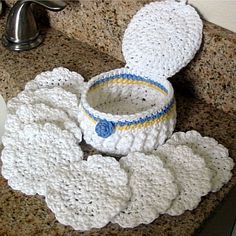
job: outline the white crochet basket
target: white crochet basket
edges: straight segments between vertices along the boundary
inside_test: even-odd
[[[80,108],[79,119],[80,125],[86,142],[91,145],[99,151],[111,154],[124,155],[134,151],[147,152],[151,151],[159,145],[163,144],[167,138],[171,136],[176,124],[176,112],[173,88],[167,78],[173,75],[186,65],[194,56],[200,46],[202,37],[202,23],[196,11],[191,7],[182,2],[167,1],[165,2],[155,2],[145,6],[134,16],[125,32],[123,40],[122,50],[127,63],[125,68],[117,69],[101,74],[91,79],[82,93]]]
[[[175,103],[173,93],[173,89],[170,83],[166,80],[161,82],[152,80],[139,76],[131,70],[126,68],[122,68],[107,72],[97,76],[89,81],[86,89],[82,95],[80,109],[79,122],[84,135],[86,142],[95,148],[103,152],[115,154],[124,155],[132,151],[149,151],[161,144],[170,136],[174,130],[176,118]]]

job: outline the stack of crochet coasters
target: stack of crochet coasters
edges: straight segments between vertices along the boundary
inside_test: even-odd
[[[178,189],[173,176],[168,168],[165,168],[161,159],[155,156],[151,155],[146,155],[142,153],[130,153],[129,155],[120,159],[121,166],[127,171],[129,178],[129,185],[132,191],[132,195],[130,201],[125,209],[118,214],[112,221],[113,223],[117,223],[123,227],[135,227],[141,224],[148,224],[155,220],[159,215],[164,213],[170,206],[173,200],[177,197],[178,193]]]
[[[231,171],[234,165],[233,160],[229,157],[228,150],[212,138],[206,137],[202,137],[197,131],[191,131],[186,133],[180,132],[175,134],[162,146],[156,149],[150,156],[142,153],[131,153],[127,156],[120,159],[121,166],[127,171],[129,178],[129,185],[132,192],[131,199],[126,209],[120,212],[117,216],[112,219],[112,223],[118,223],[120,226],[132,228],[140,224],[146,224],[150,223],[157,218],[161,214],[168,214],[174,216],[182,214],[187,210],[192,210],[196,208],[201,201],[201,197],[207,195],[210,191],[214,192],[218,190],[229,181],[232,175]]]
[[[120,162],[111,157],[104,157],[100,155],[89,156],[87,161],[83,161],[64,166],[54,172],[55,179],[51,177],[48,186],[46,196],[46,201],[49,207],[54,213],[59,222],[73,227],[74,229],[83,231],[95,228],[100,228],[111,222],[118,223],[123,227],[134,227],[142,223],[146,224],[150,223],[169,208],[172,201],[178,196],[178,189],[170,170],[164,167],[160,158],[153,156],[149,156],[142,153],[132,153],[127,156],[120,159]]]
[[[187,132],[178,132],[174,133],[172,137],[166,143],[175,146],[184,145],[192,149],[193,152],[203,158],[205,162],[207,167],[211,170],[212,174],[212,187],[211,191],[214,192],[218,191],[221,187],[231,179],[232,175],[231,170],[233,169],[234,165],[233,159],[229,157],[229,153],[227,148],[220,144],[214,139],[209,137],[204,137],[196,131],[192,130]]]
[[[149,224],[163,214],[168,214],[174,216],[182,214],[186,211],[195,209],[201,201],[201,197],[207,195],[210,191],[215,191],[221,187],[230,180],[231,175],[231,171],[234,165],[233,161],[228,155],[227,149],[211,138],[203,137],[195,131],[191,131],[186,133],[177,133],[165,144],[157,149],[151,154],[146,154],[137,152],[131,153],[123,157],[118,161],[111,157],[104,157],[100,155],[89,156],[87,161],[84,160],[80,162],[67,164],[61,167],[54,172],[54,178],[51,177],[47,185],[46,200],[49,207],[55,214],[55,216],[61,223],[72,226],[74,229],[82,231],[103,227],[110,222],[116,223],[125,228],[133,228],[141,224]],[[191,147],[197,147],[203,140],[202,152]],[[184,143],[186,135],[190,143]],[[209,165],[210,162],[217,163],[217,167],[213,165]]]
[[[77,144],[82,141],[82,135],[77,123],[76,118],[80,97],[79,86],[81,90],[83,86],[83,79],[80,75],[65,68],[57,68],[52,71],[40,74],[33,80],[26,84],[26,89],[16,97],[9,101],[7,105],[8,111],[5,127],[5,132],[2,141],[5,146],[2,153],[2,175],[7,179],[10,186],[14,189],[19,190],[27,194],[39,194],[44,195],[46,182],[50,175],[58,165],[69,162],[80,161],[83,156],[81,149]],[[76,93],[71,93],[77,85]]]
[[[210,170],[206,166],[204,160],[199,156],[193,153],[191,149],[185,146],[171,146],[165,144],[157,149],[155,153],[157,155],[164,161],[166,165],[171,171],[177,182],[179,190],[179,194],[176,199],[172,202],[171,206],[166,212],[167,214],[174,215],[179,215],[183,213],[187,210],[192,210],[197,207],[197,206],[201,200],[201,197],[207,194],[211,189],[211,179],[212,175]]]

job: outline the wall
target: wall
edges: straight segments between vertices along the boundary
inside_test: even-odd
[[[236,0],[189,0],[188,2],[192,5],[196,7],[200,13],[206,20],[225,28],[230,30],[234,32],[236,32]]]

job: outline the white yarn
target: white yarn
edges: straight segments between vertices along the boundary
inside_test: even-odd
[[[83,86],[83,78],[78,74],[70,71],[64,68],[57,68],[50,72],[42,73],[26,85],[26,89],[8,103],[8,114],[6,122],[4,136],[2,141],[5,146],[2,155],[3,164],[2,171],[3,176],[7,178],[10,186],[27,194],[45,194],[45,185],[49,176],[57,165],[70,161],[82,159],[83,154],[77,143],[82,141],[82,134],[80,129],[73,120],[77,120],[78,106],[78,99],[80,99],[80,90]],[[12,167],[15,171],[10,171]],[[68,91],[72,91],[76,94],[74,94]]]
[[[129,68],[135,69],[147,76],[151,76],[158,79],[163,78],[165,79],[172,76],[189,63],[193,58],[200,46],[202,38],[202,32],[203,24],[198,14],[194,8],[189,5],[184,4],[183,2],[179,3],[174,1],[156,1],[145,6],[134,15],[129,24],[124,34],[122,45],[123,54],[127,64],[125,65]]]
[[[131,115],[136,113],[140,113],[154,108],[154,106],[156,110],[160,110],[167,102],[168,104],[169,97],[160,92],[153,89],[150,89],[143,85],[121,84],[109,84],[104,87],[94,92],[89,92],[87,95],[88,102],[92,107],[100,112],[107,113],[114,115]]]
[[[64,111],[73,119],[75,120],[77,119],[78,111],[79,101],[76,95],[69,92],[60,87],[55,87],[51,88],[44,88],[38,89],[34,91],[29,90],[25,90],[18,94],[17,97],[13,98],[8,102],[7,106],[8,110],[8,114],[15,114],[16,110],[20,105],[25,104],[30,104],[43,103],[46,105],[63,110]]]
[[[31,123],[39,121],[65,121],[69,120],[69,119],[66,113],[60,110],[53,108],[49,107],[46,105],[42,103],[40,103],[33,105],[29,104],[27,105],[23,105],[19,106],[17,110],[16,109],[16,114],[19,118],[21,122],[27,124],[27,123]]]
[[[96,155],[92,156],[89,156],[87,161],[74,162],[69,165],[58,168],[54,175],[55,179],[53,179],[48,184],[46,199],[48,206],[55,214],[57,220],[63,224],[72,226],[74,229],[83,231],[103,227],[121,210],[125,208],[130,198],[130,190],[128,186],[128,178],[126,173],[115,159],[111,157],[103,157],[100,155]]]
[[[27,83],[23,92],[8,102],[9,113],[6,123],[6,130],[3,140],[4,148],[2,152],[2,173],[12,188],[30,195],[36,194],[45,195],[48,206],[54,213],[59,222],[82,231],[103,227],[111,221],[123,227],[135,227],[141,224],[149,224],[161,214],[180,215],[186,210],[193,210],[199,203],[201,198],[211,190],[218,191],[232,176],[233,161],[228,156],[228,150],[214,140],[200,135],[195,131],[174,134],[167,144],[161,146],[173,133],[176,121],[176,110],[158,122],[129,129],[115,129],[109,137],[101,138],[95,130],[97,123],[104,120],[111,125],[116,122],[135,121],[146,118],[163,110],[174,98],[173,88],[166,78],[172,76],[189,63],[199,49],[202,38],[202,22],[196,11],[183,0],[178,1],[170,0],[164,2],[153,2],[143,8],[134,16],[125,32],[122,47],[127,67],[103,73],[95,77],[85,85],[83,77],[77,73],[61,67],[37,75],[35,79]],[[122,73],[140,76],[150,80],[157,81],[167,89],[167,95],[153,88],[153,84],[133,84],[124,82],[120,84],[112,83],[91,92],[90,87],[98,80]],[[83,153],[78,144],[83,139],[80,129],[73,120],[78,118],[86,142],[102,152],[120,155],[130,154],[120,159],[120,163],[113,158],[99,155],[89,156],[87,161],[83,161]],[[156,149],[151,156],[135,151],[151,152]],[[88,111],[91,116],[85,114],[84,110]],[[93,121],[92,116],[99,119]]]
[[[78,145],[76,140],[72,134],[65,130],[62,130],[53,124],[47,123],[43,125],[34,123],[23,126],[25,127],[17,132],[17,137],[13,143],[4,147],[1,158],[3,164],[2,167],[2,174],[8,181],[8,183],[13,189],[22,191],[26,194],[31,195],[36,194],[45,195],[46,187],[46,183],[56,168],[63,164],[67,164],[82,160],[83,153]]]
[[[98,150],[106,153],[120,155],[126,155],[130,152],[136,152],[134,151],[145,152],[151,151],[159,145],[163,144],[168,137],[173,133],[176,121],[176,115],[175,110],[167,119],[149,126],[140,126],[136,128],[124,130],[120,130],[116,129],[112,135],[106,138],[99,137],[95,130],[97,122],[92,122],[90,118],[84,113],[83,108],[85,108],[91,114],[98,117],[102,120],[106,120],[114,122],[123,121],[131,121],[141,118],[145,119],[145,117],[159,111],[169,103],[173,97],[173,89],[170,83],[166,80],[160,80],[159,83],[167,89],[168,94],[166,95],[154,89],[144,85],[121,84],[111,83],[105,87],[99,88],[94,91],[89,91],[93,84],[100,80],[108,77],[122,74],[137,75],[136,71],[125,68],[122,68],[103,73],[91,79],[82,93],[79,116],[78,114],[78,120],[86,142]]]
[[[165,144],[157,148],[153,153],[161,158],[171,170],[177,182],[180,192],[179,196],[173,201],[171,207],[167,210],[167,214],[173,215],[173,216],[182,214],[187,210],[192,210],[197,207],[200,201],[201,201],[201,197],[207,194],[211,191],[211,179],[212,175],[211,171],[207,167],[203,158],[198,155],[193,153],[192,149],[186,146],[182,145],[177,146]]]
[[[229,156],[228,150],[222,145],[218,143],[215,139],[208,137],[203,137],[196,131],[192,130],[187,132],[178,132],[174,133],[172,137],[167,141],[168,144],[177,145],[181,144],[185,145],[189,147],[197,154],[204,158],[205,161],[208,168],[210,168],[213,173],[212,184],[212,192],[216,192],[226,183],[231,179],[232,175],[231,170],[233,169],[234,163],[232,159]]]
[[[25,90],[36,90],[40,88],[46,88],[61,87],[68,91],[77,95],[78,99],[80,98],[80,92],[83,88],[84,84],[84,78],[79,74],[75,72],[72,72],[66,68],[60,67],[56,68],[55,68],[51,71],[49,71],[43,72],[36,76],[35,79],[27,83],[25,87]]]
[[[175,113],[167,120],[161,122],[155,125],[143,128],[124,131],[115,131],[110,137],[106,138],[99,137],[95,131],[95,126],[97,126],[82,114],[84,113],[79,113],[80,127],[83,133],[83,137],[87,144],[89,144],[101,152],[109,154],[120,155],[126,155],[131,152],[135,152],[137,151],[146,153],[152,151],[160,145],[164,144],[165,140],[169,138],[173,133],[176,122],[176,115]]]
[[[120,159],[120,163],[123,168],[128,172],[129,178],[129,184],[131,188],[132,192],[131,200],[128,205],[126,209],[122,210],[112,221],[113,223],[117,223],[121,226],[126,228],[127,227],[132,228],[137,226],[140,224],[148,224],[155,220],[159,215],[164,213],[170,207],[171,203],[176,197],[178,193],[178,189],[173,177],[170,171],[164,167],[163,163],[158,156],[150,155],[146,155],[142,153],[130,153],[129,155]]]
[[[43,124],[48,122],[52,122],[58,126],[62,129],[65,129],[71,132],[80,143],[82,140],[82,134],[80,129],[75,122],[71,121],[71,120],[64,111],[57,109],[49,107],[42,103],[32,105],[30,104],[20,105],[16,111],[16,115],[7,115],[5,126],[5,131],[2,142],[6,145],[13,143],[17,137],[19,131],[23,129],[26,124],[34,123],[38,123]]]
[[[77,121],[78,109],[81,91],[80,90],[83,86],[83,80],[81,76],[75,72],[71,72],[67,69],[63,68],[57,68],[50,72],[45,72],[36,77],[35,80],[31,81],[26,85],[26,89],[8,102],[7,106],[8,110],[8,115],[6,123],[6,130],[3,140],[5,145],[14,142],[14,138],[17,131],[22,129],[25,124],[33,123],[34,122],[42,124],[46,122],[53,122],[59,126],[60,128],[68,130],[73,133],[80,143],[82,140],[82,133],[75,121]],[[63,87],[69,90],[73,86],[72,90],[76,90],[76,95],[62,88]],[[15,127],[13,124],[15,121]],[[61,87],[56,87],[60,85]]]
[[[94,92],[91,92],[90,89],[94,83],[105,78],[109,77],[118,76],[121,74],[126,74],[139,76],[145,79],[154,80],[152,77],[148,77],[142,74],[139,74],[137,70],[125,68],[119,68],[106,72],[102,73],[90,79],[83,89],[81,97],[81,103],[85,109],[86,109],[91,113],[95,115],[100,116],[105,119],[115,121],[131,121],[138,118],[142,118],[153,113],[162,110],[159,108],[163,108],[162,104],[154,103],[153,107],[151,106],[156,99],[160,102],[159,96],[163,96],[160,92],[156,91],[156,93],[153,92],[153,89],[148,87],[142,84],[139,87],[135,85],[134,91],[130,91],[130,87],[126,88],[130,85],[128,83],[124,84],[122,88],[117,84],[115,85],[119,87],[114,90],[118,90],[121,92],[114,95],[119,97],[125,100],[125,101],[130,99],[132,101],[129,101],[133,106],[135,102],[141,102],[142,97],[137,90],[138,88],[142,91],[143,87],[145,87],[147,91],[146,93],[144,89],[144,98],[147,98],[147,109],[142,111],[137,111],[131,114],[127,108],[125,112],[129,112],[127,115],[123,114],[123,115],[118,114],[118,115],[102,112],[97,110],[93,108],[95,102],[95,105],[99,104],[99,101],[108,103],[107,99],[113,98],[113,87],[110,92],[110,88],[103,87]],[[163,80],[161,79],[156,81],[167,89],[168,93],[164,98],[163,104],[167,105],[174,96],[174,92],[173,88],[171,84],[168,80]],[[149,92],[155,95],[155,99],[149,98],[147,93]],[[104,88],[108,92],[102,94],[96,91],[103,91]],[[133,96],[134,92],[134,97],[129,98],[129,95]],[[138,101],[135,101],[138,95]],[[100,100],[96,101],[93,100]],[[157,105],[157,107],[154,106]]]

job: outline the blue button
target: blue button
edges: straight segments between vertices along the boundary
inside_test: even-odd
[[[95,131],[99,137],[106,138],[112,135],[113,134],[115,130],[115,126],[113,122],[110,122],[106,120],[100,120],[97,124],[95,128]]]

